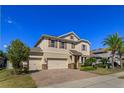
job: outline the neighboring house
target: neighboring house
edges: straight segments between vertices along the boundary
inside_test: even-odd
[[[35,47],[31,49],[30,48],[29,65],[29,70],[35,70],[52,69],[58,69],[69,68],[73,69],[74,68],[76,69],[80,67],[80,63],[85,61],[86,59],[86,58],[90,56],[90,44],[88,40],[81,39],[73,32],[69,32],[69,33],[59,36],[42,35],[35,45]]]
[[[97,59],[97,63],[98,61],[99,63],[102,58],[106,58],[110,60],[108,61],[111,62],[112,61],[111,56],[111,51],[109,51],[104,48],[100,48],[98,49],[92,50],[91,53],[91,57],[95,57]],[[119,65],[120,65],[119,56],[117,52],[116,51],[114,58],[114,62],[118,64]],[[124,59],[124,56],[123,57]],[[124,60],[123,59],[123,61],[124,61]]]
[[[0,68],[2,68],[4,63],[4,61],[3,57],[0,57]]]
[[[7,65],[7,58],[1,57],[0,58],[0,68],[5,68]]]

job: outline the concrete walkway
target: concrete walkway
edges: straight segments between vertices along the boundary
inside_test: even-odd
[[[117,77],[122,76],[124,75],[124,72],[121,72],[119,73],[109,75],[99,76],[86,79],[77,80],[69,82],[62,83],[60,84],[56,84],[48,86],[45,87],[50,88],[124,88],[124,79],[120,79]]]

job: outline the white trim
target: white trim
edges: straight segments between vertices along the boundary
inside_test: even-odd
[[[84,39],[80,39],[83,41],[85,41],[89,43],[90,44],[91,44],[88,40]]]
[[[33,56],[29,55],[29,58],[41,58],[42,60],[42,56]]]
[[[57,37],[62,37],[68,35],[69,34],[73,34],[80,40],[79,36],[78,36],[72,31],[73,32],[69,32],[65,34],[64,34]]]

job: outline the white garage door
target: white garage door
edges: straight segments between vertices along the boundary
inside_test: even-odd
[[[41,58],[30,58],[29,61],[29,70],[41,70],[42,69],[41,62]]]
[[[48,59],[48,69],[61,69],[68,68],[68,66],[67,59]]]

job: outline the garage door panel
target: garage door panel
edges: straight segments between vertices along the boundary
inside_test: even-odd
[[[67,59],[48,59],[48,69],[59,69],[68,68]]]
[[[41,58],[33,58],[29,59],[29,70],[40,70],[41,68]]]

